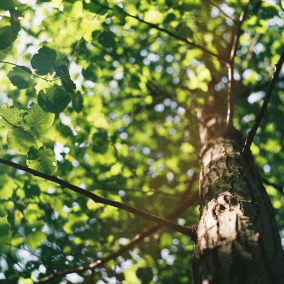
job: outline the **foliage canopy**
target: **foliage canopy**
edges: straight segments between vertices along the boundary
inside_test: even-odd
[[[134,1],[58,0],[0,0],[0,62],[1,66],[0,89],[0,139],[1,143],[0,192],[0,235],[1,253],[0,283],[33,283],[50,275],[66,271],[71,273],[52,278],[51,283],[190,283],[190,271],[193,243],[188,236],[168,228],[157,230],[134,247],[104,262],[106,258],[126,245],[152,223],[147,220],[114,207],[102,204],[75,191],[70,191],[64,183],[37,177],[14,164],[4,165],[6,160],[47,175],[52,175],[81,188],[83,193],[90,192],[112,201],[122,203],[164,218],[189,195],[197,191],[198,155],[201,147],[195,110],[206,102],[210,93],[217,92],[226,100],[229,81],[226,63],[238,25],[238,19],[247,4],[248,10],[243,23],[235,58],[233,91],[235,99],[234,126],[246,136],[260,109],[274,68],[283,50],[283,10],[280,1],[249,1],[169,0]],[[283,121],[284,99],[282,69],[265,117],[255,137],[251,148],[257,168],[266,182],[282,185],[284,181]],[[284,195],[269,184],[267,190],[274,206],[279,229],[284,239]],[[172,221],[182,226],[194,224],[198,220],[199,208],[192,198],[191,206]],[[72,273],[72,268],[85,267],[102,259],[103,265],[77,273]]]

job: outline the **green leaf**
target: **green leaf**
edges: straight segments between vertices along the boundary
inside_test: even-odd
[[[32,66],[36,71],[39,75],[45,75],[49,73],[52,73],[53,69],[53,65],[55,62],[57,55],[55,50],[45,46],[44,46],[40,49],[39,49],[38,53],[33,56],[31,60],[31,64]]]
[[[31,147],[30,148],[27,154],[27,159],[30,160],[35,160],[39,158],[38,154],[38,150],[34,147],[33,146]]]
[[[11,53],[12,49],[13,48],[9,47],[8,48],[1,50],[0,51],[0,61],[4,60],[7,56]]]
[[[64,65],[68,65],[69,63],[69,61],[67,57],[64,53],[61,52],[56,50],[56,59],[54,63],[55,66],[60,66],[64,64]]]
[[[27,153],[32,146],[36,147],[35,141],[32,136],[23,130],[22,130],[18,128],[10,130],[9,131],[7,135],[7,140],[8,148],[11,150],[13,150],[19,154],[23,154],[23,155],[27,154]]]
[[[71,96],[61,87],[59,86],[55,86],[51,89],[47,89],[45,93],[42,89],[39,93],[38,98],[38,102],[41,108],[47,112],[58,113],[62,112],[67,106],[71,100]]]
[[[76,93],[72,95],[72,106],[74,110],[78,113],[82,111],[83,107],[83,97],[80,92],[76,92]]]
[[[15,126],[21,126],[23,123],[23,116],[25,112],[24,111],[14,107],[4,107],[0,109],[0,114],[4,117],[1,117],[0,124],[1,126],[6,128],[7,129],[14,129]]]
[[[17,36],[17,32],[10,26],[6,26],[0,29],[0,50],[3,50],[7,48],[16,40]]]
[[[33,159],[28,159],[32,157],[29,155],[27,160],[26,162],[28,167],[35,170],[49,175],[53,174],[56,169],[56,162],[54,154],[52,150],[48,148],[41,147],[37,152],[37,156],[38,156],[35,160],[34,158],[35,156],[33,152]]]
[[[39,186],[36,184],[30,184],[26,182],[24,188],[25,194],[27,198],[32,198],[36,196],[39,196],[41,192]]]
[[[100,131],[94,134],[92,138],[92,149],[95,153],[96,152],[103,154],[107,152],[109,143],[108,136],[107,132],[104,130],[100,130]]]
[[[19,5],[18,1],[14,0],[1,0],[0,3],[0,10],[5,10],[5,11],[18,6]]]
[[[272,4],[264,3],[261,5],[261,9],[259,15],[262,19],[266,19],[268,20],[273,18],[274,16],[278,16],[279,14],[280,9],[276,4]]]
[[[125,25],[126,21],[125,20],[125,16],[126,16],[123,10],[120,6],[116,5],[113,7],[113,11],[114,17],[117,21],[119,24],[124,25]]]
[[[94,63],[93,63],[87,67],[88,68],[82,70],[82,74],[84,77],[86,79],[96,83],[101,76],[102,74],[101,68],[96,64]]]
[[[27,242],[30,247],[34,250],[38,248],[47,237],[46,236],[43,232],[39,231],[38,231],[30,233],[27,237]]]
[[[69,71],[66,65],[61,65],[60,67],[56,66],[54,67],[57,75],[61,78],[61,81],[62,85],[67,92],[72,93],[75,91],[76,87],[75,83],[72,81],[70,76]]]
[[[33,84],[33,81],[31,77],[32,75],[32,73],[30,69],[24,66],[16,66],[9,72],[7,76],[12,84],[20,89],[25,89],[29,87]]]
[[[169,13],[164,20],[164,24],[167,24],[175,20],[176,18],[175,14],[171,13]]]
[[[110,47],[114,47],[116,43],[115,41],[114,34],[111,32],[102,32],[99,37],[98,40],[99,43],[105,47],[110,48]]]
[[[9,232],[11,227],[7,219],[7,216],[3,217],[0,217],[0,245],[9,241]]]
[[[44,111],[38,104],[33,104],[31,108],[28,110],[28,114],[24,117],[26,123],[29,127],[34,129],[38,131],[39,132],[43,132],[45,131],[52,126],[53,122],[54,122],[55,114],[48,112]]]

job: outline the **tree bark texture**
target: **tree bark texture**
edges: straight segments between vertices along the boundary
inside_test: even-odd
[[[240,152],[242,144],[238,132],[234,130],[225,131],[224,116],[216,107],[212,101],[208,106],[199,111],[200,129],[200,135],[203,146],[200,155],[200,198],[202,204],[200,210],[200,220],[197,227],[197,240],[195,246],[193,269],[193,283],[198,284],[279,284],[284,283],[284,256],[272,206],[266,191],[256,170],[251,156],[242,156]]]

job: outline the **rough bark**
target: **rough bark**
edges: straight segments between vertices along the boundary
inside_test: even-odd
[[[218,107],[212,98],[210,104],[199,111],[199,119],[201,120],[200,133],[201,140],[204,146],[200,154],[200,191],[201,207],[200,220],[197,227],[197,240],[195,246],[195,251],[193,267],[193,283],[198,284],[207,284],[211,283],[222,284],[252,284],[256,283],[267,284],[277,284],[284,283],[284,256],[272,206],[265,189],[262,184],[261,179],[254,166],[251,156],[242,156],[240,152],[242,145],[239,134],[236,130],[225,131],[224,113],[218,111]]]

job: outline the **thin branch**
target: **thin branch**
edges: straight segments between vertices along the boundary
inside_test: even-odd
[[[248,136],[245,142],[244,146],[242,150],[242,154],[247,154],[250,150],[251,145],[253,141],[255,135],[257,131],[261,121],[263,118],[265,113],[274,88],[276,83],[284,61],[284,49],[279,60],[277,64],[276,63],[276,68],[274,72],[273,76],[269,84],[263,104],[259,113],[255,121],[253,126],[248,134]]]
[[[82,35],[81,39],[77,42],[76,46],[71,59],[70,64],[73,60],[73,59],[76,55],[80,45],[85,35],[91,26],[93,22],[101,11],[105,8],[103,7],[101,7],[96,13],[92,19],[91,18],[91,23],[89,25],[85,30]]]
[[[64,188],[67,188],[77,193],[87,197],[93,200],[94,202],[112,206],[113,207],[121,209],[148,220],[165,226],[179,232],[189,236],[193,238],[194,236],[191,227],[182,226],[180,225],[160,217],[151,214],[135,208],[123,203],[122,203],[105,198],[99,196],[89,191],[83,189],[58,178],[57,177],[45,174],[29,168],[7,160],[0,159],[0,163],[23,171],[39,177],[53,182],[59,184]]]
[[[126,16],[133,18],[139,21],[140,22],[145,24],[155,29],[165,33],[171,36],[172,37],[184,42],[189,45],[199,49],[208,54],[214,57],[224,64],[225,64],[229,63],[221,56],[211,51],[200,45],[196,44],[181,37],[163,28],[160,28],[158,25],[151,23],[139,18],[139,17],[132,15],[124,11],[123,11]],[[109,10],[113,10],[114,9],[110,7],[102,4],[95,0],[90,0],[94,3],[104,8]]]
[[[250,46],[249,52],[246,57],[245,61],[243,63],[243,69],[247,69],[248,65],[248,64],[250,61],[252,57],[254,48],[258,41],[261,35],[260,33],[256,33],[253,38]]]
[[[278,185],[274,183],[268,181],[267,179],[263,178],[262,179],[263,183],[264,183],[273,187],[283,195],[284,195],[284,190],[283,186]]]
[[[10,122],[1,114],[0,113],[0,117],[2,117],[6,123],[7,123],[11,126],[15,128],[19,129],[30,136],[33,140],[34,141],[36,146],[38,147],[37,143],[33,135],[27,131],[22,128],[22,127],[15,125]]]
[[[233,39],[233,43],[231,49],[229,62],[227,63],[228,71],[228,97],[227,118],[227,126],[228,128],[232,127],[233,123],[234,109],[234,102],[233,87],[234,77],[233,79],[234,67],[234,61],[238,46],[240,35],[241,37],[242,31],[241,27],[243,23],[248,10],[248,8],[250,4],[250,0],[249,0],[239,18],[239,22],[238,24],[236,33]]]
[[[38,75],[33,73],[28,72],[26,69],[22,68],[22,70],[23,70],[31,75],[47,82],[51,82],[55,81],[60,79],[59,78],[55,79],[53,79],[49,80]],[[0,61],[0,63],[6,64],[19,67],[23,67],[20,65],[18,65],[14,63],[6,61]]]
[[[149,227],[143,231],[140,235],[138,235],[131,240],[129,244],[125,245],[116,252],[91,264],[86,266],[77,267],[73,269],[67,271],[55,273],[34,282],[37,283],[43,283],[57,277],[62,277],[72,273],[80,273],[86,271],[90,269],[94,272],[94,269],[101,266],[111,260],[115,259],[132,248],[139,243],[156,231],[164,226],[160,224],[154,224],[153,226]],[[196,203],[199,197],[199,193],[195,192],[193,195],[181,201],[176,207],[172,213],[167,216],[167,220],[171,220],[175,218],[185,211],[188,207]],[[195,176],[193,176],[189,184],[187,192],[191,190],[195,181]]]
[[[231,20],[236,24],[238,24],[238,22],[230,16],[223,11],[218,5],[213,2],[209,0],[206,1],[209,3],[220,11],[223,15]]]

